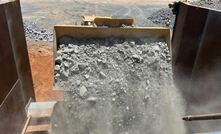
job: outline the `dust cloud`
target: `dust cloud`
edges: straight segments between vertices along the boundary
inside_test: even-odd
[[[82,113],[77,116],[81,116],[81,121],[74,119],[73,115],[69,114],[70,112],[70,108],[67,108],[67,104],[61,103],[56,104],[52,120],[52,125],[51,134],[63,134],[61,133],[69,134],[74,134],[80,131],[82,132],[80,134],[111,134],[150,134],[148,133],[155,134],[159,133],[170,134],[187,134],[186,128],[184,122],[180,119],[184,114],[185,109],[184,107],[183,100],[176,88],[171,86],[166,88],[164,93],[163,91],[161,95],[161,102],[157,113],[154,108],[143,112],[147,116],[142,119],[142,123],[134,124],[133,129],[127,129],[127,132],[121,133],[115,130],[111,124],[114,120],[112,111],[113,107],[110,103],[106,103],[102,111],[94,109],[89,110],[89,109],[83,106],[80,108],[78,107],[80,113]],[[155,121],[153,121],[152,116],[155,116]],[[93,127],[93,132],[89,131]],[[118,112],[118,116],[122,115]],[[70,122],[71,119],[73,122]],[[206,127],[206,125],[203,126]]]
[[[181,117],[185,110],[180,93],[173,85],[170,53],[166,43],[162,41],[154,39],[144,39],[134,40],[114,38],[81,40],[81,41],[66,36],[59,39],[60,47],[57,53],[55,69],[55,77],[56,85],[66,88],[65,101],[57,104],[52,121],[52,134],[59,134],[63,133],[70,134],[120,134],[155,134],[159,133],[170,134],[186,134],[185,127]]]

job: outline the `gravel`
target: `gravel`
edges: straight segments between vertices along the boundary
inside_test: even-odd
[[[50,31],[46,29],[41,27],[33,22],[25,20],[24,23],[25,36],[28,38],[32,39],[36,41],[51,41],[49,42],[53,41],[53,33]]]
[[[198,0],[200,1],[195,1],[191,2],[191,4],[204,7],[210,8],[214,9],[221,10],[221,1],[219,0]]]
[[[161,9],[152,14],[150,17],[147,18],[153,22],[153,23],[158,25],[159,26],[164,26],[168,27],[173,28],[175,20],[175,15],[173,15],[172,10],[169,8],[165,8]]]
[[[141,15],[139,16],[133,16],[131,17],[135,17],[138,24],[136,25],[141,26],[161,26],[170,27],[172,30],[174,25],[175,19],[175,14],[174,16],[170,8],[163,8],[155,12],[148,17],[147,18],[142,15],[143,14],[146,12],[140,13]],[[53,35],[52,31],[41,27],[37,24],[31,21],[25,20],[24,22],[24,26],[26,37],[38,41],[53,41]],[[221,9],[221,1],[219,0],[198,0],[200,1],[196,1],[190,2],[191,4],[199,6],[206,7],[219,10]],[[139,9],[139,8],[135,8],[133,12],[136,12],[137,9]]]
[[[58,108],[59,117],[53,119],[52,121],[54,133],[79,134],[129,134],[162,133],[163,128],[167,126],[167,123],[162,123],[162,119],[167,118],[169,115],[163,116],[162,111],[163,113],[168,108],[170,104],[166,105],[167,108],[164,108],[166,101],[164,93],[166,93],[168,88],[172,90],[173,85],[172,81],[171,60],[168,48],[166,43],[161,41],[150,41],[149,39],[129,40],[117,38],[80,40],[69,38],[68,41],[72,40],[72,43],[66,44],[61,44],[57,53],[55,75],[56,86],[63,87],[66,91],[64,104]],[[165,131],[171,134],[182,133],[180,129],[174,133],[174,128],[167,128]],[[62,122],[61,120],[60,116],[62,116]]]
[[[170,27],[172,29],[173,29],[175,20],[175,15],[173,15],[172,10],[173,9],[168,8],[164,8],[162,9],[161,9],[155,12],[147,18],[149,20],[155,24],[159,26],[163,26]],[[221,10],[221,1],[219,0],[200,0],[198,1],[194,1],[189,3],[193,5],[205,7],[218,10]]]

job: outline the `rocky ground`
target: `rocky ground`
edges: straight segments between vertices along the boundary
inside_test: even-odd
[[[170,8],[168,8],[166,4],[163,9],[159,6],[156,6],[152,7],[149,5],[130,5],[126,6],[116,5],[111,5],[113,4],[108,5],[110,7],[107,11],[106,7],[107,8],[107,4],[101,4],[98,9],[97,5],[80,2],[71,9],[68,9],[64,11],[50,11],[49,17],[50,16],[54,16],[58,15],[69,16],[68,18],[62,18],[65,20],[69,19],[70,21],[71,22],[63,21],[63,23],[70,24],[75,24],[77,21],[79,25],[80,23],[82,14],[83,15],[91,14],[96,15],[96,14],[101,15],[107,15],[112,16],[116,18],[125,17],[133,17],[135,20],[135,25],[138,26],[162,26],[169,27],[173,29],[175,18]],[[34,22],[29,20],[35,20],[28,17],[24,17],[24,24],[26,35],[26,37],[28,37],[35,40],[46,41],[52,41],[53,39],[53,35],[52,33],[53,29],[53,25],[56,22],[61,23],[61,22],[54,20],[55,22],[54,23],[50,22],[53,18],[48,19],[50,25],[44,24],[42,24],[42,21],[38,21],[38,20]],[[195,1],[191,2],[191,4],[204,7],[207,7],[220,10],[221,8],[221,2],[218,0],[202,0],[198,1]],[[93,7],[95,8],[87,11],[85,10],[81,12],[79,12],[83,9],[79,9],[84,5],[84,9],[85,9],[85,5],[88,5],[86,7]],[[24,12],[25,16],[29,16],[29,13],[26,13],[26,7],[23,12]],[[56,18],[60,18],[59,16]],[[71,20],[70,18],[72,16]],[[35,7],[38,8],[40,7]]]
[[[194,1],[190,3],[194,5],[210,8],[213,9],[221,10],[221,1],[219,0],[201,0],[197,1]]]
[[[172,30],[174,25],[175,19],[175,15],[173,14],[171,9],[169,8],[165,8],[161,9],[155,12],[149,17],[147,18],[155,24],[159,26],[170,27]]]
[[[91,2],[87,0],[81,1],[77,0],[65,1],[50,2],[50,0],[26,1],[21,0],[21,4],[26,35],[28,37],[35,40],[52,41],[53,26],[57,24],[81,24],[83,14],[84,15],[112,16],[114,18],[126,18],[131,17],[135,19],[135,26],[160,26],[156,23],[153,23],[151,19],[148,19],[148,17],[152,16],[150,15],[163,7],[167,7],[166,0],[163,0],[164,5],[160,5],[158,0],[156,5],[155,2],[150,2],[146,1],[141,3],[137,1],[124,1],[115,3],[114,1],[96,2]],[[165,25],[166,22],[162,22],[162,25]],[[65,5],[65,8],[62,7]],[[127,4],[123,3],[126,2]],[[92,0],[95,1],[97,0]]]
[[[26,20],[22,23],[24,24],[24,29],[26,37],[33,40],[38,41],[52,42],[53,40],[53,34],[50,30],[43,28],[35,23],[31,21]]]
[[[62,109],[66,109],[65,113],[68,117],[63,123],[59,122],[59,118],[53,122],[56,130],[61,130],[66,133],[76,134],[80,133],[85,134],[89,133],[96,134],[101,134],[105,133],[110,134],[127,134],[162,133],[166,123],[160,122],[168,117],[162,114],[165,109],[163,106],[166,102],[164,95],[167,91],[166,87],[173,90],[171,64],[171,59],[167,45],[165,42],[148,39],[131,40],[114,38],[102,39],[78,40],[65,37],[60,39],[60,47],[57,53],[55,64],[55,75],[56,85],[61,87],[68,91],[65,96],[65,103]],[[175,129],[167,128],[166,133],[170,134],[183,133],[184,129],[185,128],[181,127],[176,130]],[[69,41],[69,43],[64,45],[64,40]],[[178,109],[174,114],[179,114]],[[54,132],[59,134],[59,131]],[[66,128],[65,130],[61,128]]]
[[[172,10],[169,8],[163,8],[159,10],[150,15],[150,17],[148,17],[149,20],[155,24],[157,24],[158,26],[162,26],[171,27],[169,28],[173,29],[175,20],[175,15],[173,15]],[[219,0],[201,0],[197,1],[194,1],[190,2],[190,4],[198,6],[205,7],[218,10],[221,10],[221,1]]]
[[[171,9],[167,8],[161,8],[161,6],[156,6],[152,7],[149,5],[130,5],[126,6],[118,5],[114,5],[100,4],[99,9],[96,5],[92,4],[78,2],[80,3],[77,4],[81,6],[74,5],[77,7],[73,7],[64,11],[63,10],[61,11],[58,9],[53,12],[53,10],[49,12],[48,10],[47,12],[49,16],[50,16],[48,20],[48,24],[43,23],[42,21],[33,19],[29,17],[24,17],[24,25],[26,36],[27,37],[34,40],[38,41],[53,41],[53,27],[56,23],[67,24],[80,24],[81,20],[82,20],[81,16],[86,15],[96,15],[111,16],[114,18],[129,18],[131,17],[135,19],[135,26],[163,26],[173,28],[175,17],[172,13]],[[94,7],[94,9],[81,11],[80,7],[85,8],[85,4],[86,5],[88,5],[86,7]],[[29,16],[29,11],[27,14],[25,9],[24,8],[23,14],[25,14],[25,16]],[[61,17],[60,15],[67,16],[67,17],[57,20],[57,18],[62,18]],[[65,21],[60,22],[62,19]],[[40,12],[36,15],[41,14]],[[164,6],[162,7],[168,7],[166,6],[168,5]],[[107,11],[107,6],[109,7]],[[52,17],[56,17],[56,18],[52,18]]]

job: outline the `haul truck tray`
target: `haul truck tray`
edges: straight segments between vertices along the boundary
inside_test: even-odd
[[[72,37],[76,39],[92,39],[97,38],[95,39],[110,38],[116,38],[135,39],[133,40],[144,38],[149,38],[164,41],[166,42],[169,48],[170,48],[171,42],[171,33],[169,28],[159,27],[138,27],[124,28],[118,27],[120,28],[116,28],[96,27],[80,26],[72,25],[58,25],[54,27],[54,59],[56,58],[56,54],[60,47],[58,46],[60,45],[59,41],[62,37],[66,36],[68,37]],[[55,84],[57,90],[61,90],[63,89]]]
[[[54,53],[56,58],[60,56],[60,54],[56,55],[56,52],[64,46],[64,45],[60,46],[64,40],[65,45],[66,45],[70,44],[66,42],[68,42],[72,43],[72,38],[77,39],[79,42],[87,40],[91,41],[99,39],[118,39],[127,39],[132,40],[147,39],[148,43],[150,38],[152,40],[163,41],[167,42],[168,46],[170,46],[170,29],[161,27],[147,27],[125,28],[117,27],[119,28],[101,27],[94,27],[67,25],[61,25],[59,26],[55,26],[54,29]],[[58,134],[62,133],[62,128],[69,128],[65,130],[67,130],[73,132],[74,127],[70,128],[69,127],[64,120],[68,120],[66,114],[62,114],[60,110],[59,109],[66,109],[62,107],[62,102],[60,102],[60,108],[59,105],[55,105],[54,115],[61,115],[51,123],[55,124],[59,127],[54,127],[54,125],[52,125],[52,131]],[[60,60],[61,62],[56,61],[55,66],[56,67],[57,66],[63,62],[65,62],[66,58],[65,60]],[[60,88],[58,83],[55,83],[56,88],[62,90],[62,86]],[[77,80],[79,79],[78,78],[74,79],[73,78],[73,83]],[[112,43],[107,45],[111,48]],[[67,55],[75,55],[70,53]],[[65,69],[67,70],[70,68],[66,67]],[[68,92],[66,88],[64,92]],[[55,81],[57,76],[55,75]],[[69,94],[70,93],[65,94],[68,96]],[[74,106],[73,106],[73,108],[78,108]],[[56,68],[55,70],[55,74],[56,74]],[[109,55],[106,56],[109,57]],[[66,113],[68,112],[63,112]]]
[[[161,27],[141,27],[121,28],[116,28],[96,27],[81,26],[71,25],[56,25],[54,28],[54,51],[56,56],[56,52],[58,48],[59,50],[59,42],[58,44],[59,39],[63,36],[70,36],[74,38],[80,39],[91,38],[106,38],[110,37],[129,38],[142,38],[153,37],[163,39],[167,42],[169,48],[171,44],[171,33],[169,28]]]

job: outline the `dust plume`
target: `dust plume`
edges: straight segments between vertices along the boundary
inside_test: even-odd
[[[170,53],[166,43],[155,39],[131,39],[118,38],[96,39],[85,39],[80,41],[66,36],[59,39],[60,47],[56,58],[55,73],[55,78],[56,84],[66,89],[65,101],[58,104],[55,108],[55,113],[52,122],[52,134],[59,134],[63,133],[70,134],[120,134],[155,134],[159,133],[170,134],[185,134],[185,127],[181,119],[181,115],[185,111],[182,104],[182,98],[178,91],[173,85]]]

